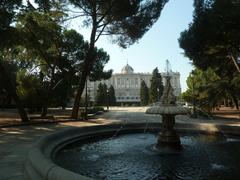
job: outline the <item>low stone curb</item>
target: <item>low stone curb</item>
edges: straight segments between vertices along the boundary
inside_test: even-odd
[[[82,122],[86,122],[88,121],[83,119],[85,118],[72,119],[70,118],[66,120],[54,120],[42,119],[42,121],[36,121],[22,122],[5,124],[0,124],[0,128],[7,128],[12,127],[25,126],[32,125],[47,124],[56,123],[73,122],[78,122],[78,121]],[[93,114],[91,114],[88,116],[88,120],[92,119],[97,115],[99,115],[103,113],[103,111],[100,111]]]

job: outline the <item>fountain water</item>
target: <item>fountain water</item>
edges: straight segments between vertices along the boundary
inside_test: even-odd
[[[148,114],[158,114],[162,115],[162,130],[159,135],[159,137],[157,143],[155,147],[161,152],[170,152],[175,151],[181,149],[181,144],[180,139],[174,128],[175,120],[175,116],[178,115],[182,114],[186,114],[188,113],[188,109],[183,107],[176,104],[176,96],[174,95],[170,80],[171,80],[171,70],[168,61],[167,62],[166,72],[167,70],[166,77],[166,83],[164,89],[163,94],[159,103],[152,107],[146,110],[147,115]]]

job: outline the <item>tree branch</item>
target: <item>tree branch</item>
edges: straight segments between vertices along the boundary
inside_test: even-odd
[[[118,32],[120,33],[111,33],[107,31],[104,33],[104,30],[103,33],[100,35],[122,35],[126,34],[122,32],[123,33]]]
[[[109,5],[109,7],[99,20],[97,21],[97,25],[98,24],[103,21],[104,18],[108,15],[111,10],[113,6],[114,1],[112,1]],[[108,23],[109,23],[109,22],[108,21]]]
[[[230,53],[230,57],[232,60],[235,66],[238,71],[239,73],[240,71],[240,69],[236,61],[231,52]]]
[[[86,16],[85,14],[80,14],[82,15],[78,15],[67,18],[62,20],[62,22],[68,21],[76,18]]]
[[[104,31],[105,27],[109,24],[107,23],[105,23],[101,30],[99,32],[95,40],[96,43],[97,41]]]

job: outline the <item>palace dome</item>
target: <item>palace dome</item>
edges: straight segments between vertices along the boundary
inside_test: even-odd
[[[128,64],[124,66],[121,71],[122,74],[130,74],[134,73],[134,72],[133,68],[129,65]]]

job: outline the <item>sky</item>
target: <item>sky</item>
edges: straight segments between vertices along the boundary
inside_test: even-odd
[[[192,22],[193,5],[193,0],[170,0],[165,6],[163,10],[159,19],[145,35],[135,44],[126,49],[123,49],[116,45],[111,43],[109,37],[103,36],[97,41],[96,46],[99,48],[103,48],[110,56],[110,60],[104,69],[113,69],[113,73],[119,73],[124,65],[128,62],[129,65],[133,67],[135,73],[141,72],[151,73],[154,68],[158,67],[159,71],[163,72],[165,68],[166,60],[167,58],[171,64],[172,70],[180,72],[180,80],[182,91],[183,92],[187,89],[186,80],[189,74],[193,68],[188,58],[183,56],[183,49],[179,48],[178,39],[182,31],[188,28],[188,24]],[[89,35],[90,29],[85,29],[77,23],[75,21],[71,26],[84,36],[85,40],[89,40],[90,34]]]

